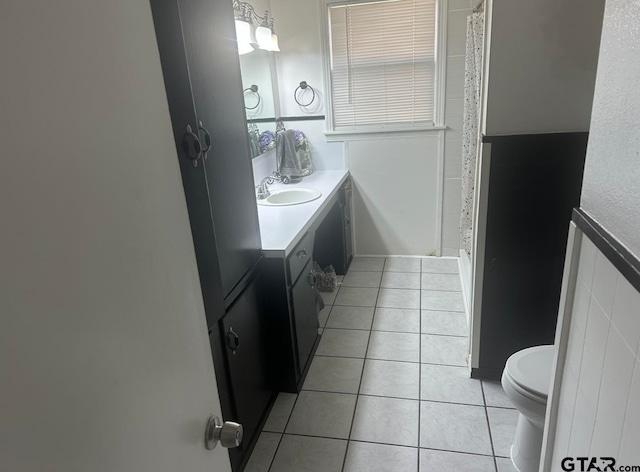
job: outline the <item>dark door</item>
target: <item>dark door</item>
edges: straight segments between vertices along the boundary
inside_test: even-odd
[[[243,457],[246,449],[251,443],[250,439],[254,437],[263,414],[266,410],[272,394],[268,378],[266,330],[260,317],[262,300],[261,276],[257,276],[234,302],[220,323],[220,327],[224,341],[230,382],[235,409],[234,420],[242,424],[245,431],[245,439],[238,450],[230,449],[231,458],[236,469],[238,458]]]
[[[211,136],[211,148],[204,163],[218,252],[223,291],[226,297],[233,288],[258,260],[261,246],[252,170],[248,141],[239,60],[235,35],[234,17],[231,0],[222,1],[202,0],[180,0],[179,3],[191,86],[197,117]],[[201,137],[205,140],[205,132],[201,129]]]
[[[297,341],[297,346],[300,375],[304,372],[312,352],[318,333],[319,326],[316,299],[315,279],[311,272],[312,264],[311,259],[305,267],[297,281],[291,289],[293,301],[294,319]]]

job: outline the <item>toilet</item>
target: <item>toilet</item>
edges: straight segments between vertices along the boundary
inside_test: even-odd
[[[538,472],[541,451],[547,399],[549,391],[554,350],[554,345],[544,345],[529,348],[519,351],[510,356],[506,363],[501,380],[502,386],[507,396],[519,412],[515,437],[511,449],[511,459],[518,472]]]

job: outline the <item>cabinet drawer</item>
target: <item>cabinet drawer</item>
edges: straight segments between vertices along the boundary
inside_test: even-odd
[[[312,260],[315,232],[308,232],[297,245],[287,259],[290,275],[290,284],[293,285],[304,268],[308,261]]]

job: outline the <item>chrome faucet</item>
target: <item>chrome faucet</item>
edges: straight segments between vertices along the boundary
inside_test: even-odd
[[[283,182],[283,180],[280,176],[274,175],[269,175],[262,179],[261,183],[257,187],[257,198],[260,200],[264,199],[270,196],[270,193],[267,186],[276,182]]]

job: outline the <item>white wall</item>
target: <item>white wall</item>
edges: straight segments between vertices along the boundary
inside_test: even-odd
[[[461,206],[461,187],[462,123],[466,18],[474,0],[449,0],[448,44],[445,122],[449,130],[418,134],[405,138],[379,136],[343,143],[324,143],[324,137],[317,126],[324,122],[297,122],[289,125],[307,132],[315,151],[314,158],[318,169],[334,169],[344,161],[354,176],[355,187],[354,214],[355,247],[358,254],[384,254],[427,255],[441,250],[444,255],[458,256],[459,250],[459,225]],[[276,55],[282,116],[324,115],[325,90],[323,65],[321,0],[270,0],[282,51]],[[318,91],[317,104],[304,109],[294,102],[293,93],[301,80],[305,80]],[[374,189],[384,188],[384,192],[372,193]]]
[[[596,70],[597,54],[604,0],[538,0],[493,0],[493,13],[491,35],[486,131],[487,135],[502,135],[589,130],[590,116]]]
[[[436,206],[424,202],[437,202],[438,187],[432,183],[438,171],[438,152],[439,140],[436,135],[427,137],[370,139],[346,142],[348,167],[352,176],[354,187],[353,199],[355,240],[355,253],[362,254],[428,255],[435,252],[437,244],[436,221],[438,216]]]
[[[230,470],[227,451],[205,451],[201,440],[208,413],[220,412],[192,239],[171,126],[149,2],[145,0],[62,0],[54,2],[3,0],[0,18],[0,56],[2,64],[0,87],[0,138],[4,168],[0,175],[0,315],[2,319],[0,334],[0,471],[94,471],[135,470],[174,471]]]
[[[276,30],[279,40],[280,51],[276,56],[281,113],[281,116],[324,115],[324,73],[323,68],[322,45],[321,0],[271,0],[271,6],[276,23]],[[301,81],[305,81],[317,91],[317,96],[312,106],[305,108],[298,106],[293,97],[293,93]]]
[[[571,322],[568,333],[568,348],[559,397],[550,399],[559,403],[553,459],[556,471],[560,459],[565,456],[610,456],[618,459],[618,465],[636,465],[640,463],[640,328],[640,295],[591,242],[583,235]],[[623,0],[607,0],[606,4],[581,206],[610,232],[640,258],[640,209],[638,203],[640,192],[640,140],[637,125],[640,121],[640,94],[633,84],[640,83],[640,33],[637,26],[640,22],[640,3]]]

